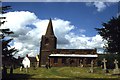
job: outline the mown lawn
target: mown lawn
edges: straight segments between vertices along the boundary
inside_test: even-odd
[[[86,67],[88,68],[83,67],[85,68],[75,67],[53,67],[49,69],[43,68],[38,68],[36,69],[30,68],[26,74],[25,68],[23,71],[18,70],[20,69],[18,68],[14,70],[13,78],[23,79],[24,78],[28,78],[26,79],[30,78],[34,78],[38,79],[39,78],[43,79],[47,79],[49,80],[50,78],[55,79],[72,79],[70,80],[79,79],[99,79],[103,78],[108,79],[120,79],[120,75],[112,75],[113,71],[111,70],[108,71],[110,72],[105,74],[101,68],[94,68],[94,73],[89,73],[90,69],[91,68]]]

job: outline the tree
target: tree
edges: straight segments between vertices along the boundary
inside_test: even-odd
[[[11,48],[11,46],[9,44],[14,39],[11,38],[10,39],[4,39],[9,36],[10,34],[15,34],[12,31],[10,31],[10,29],[0,29],[0,41],[1,42],[0,45],[2,45],[2,59],[6,58],[12,60],[13,59],[14,54],[16,54],[16,52],[18,52],[18,50],[14,48]],[[11,9],[11,7],[10,6],[0,7],[0,9],[1,11],[0,11],[3,14],[6,13],[6,10]],[[3,25],[6,21],[5,21],[6,17],[0,17],[0,26]],[[4,19],[3,21],[1,21],[2,19]],[[15,53],[13,54],[13,53]]]
[[[4,7],[0,7],[0,13],[2,13],[2,14],[6,13],[6,10],[12,9],[11,6],[2,6]]]
[[[95,28],[102,37],[104,41],[105,39],[107,42],[108,43],[104,46],[105,48],[105,52],[114,53],[118,53],[120,56],[120,16],[116,17],[112,17],[112,19],[111,19],[106,23],[101,24],[104,26],[101,28]]]

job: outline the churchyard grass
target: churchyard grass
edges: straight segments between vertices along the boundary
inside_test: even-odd
[[[114,70],[109,70],[109,73],[104,73],[102,69],[100,68],[98,68],[94,67],[94,72],[92,73],[88,72],[90,71],[90,68],[88,67],[82,67],[84,68],[76,67],[53,67],[49,69],[43,68],[35,68],[37,69],[30,68],[27,73],[25,69],[22,71],[21,72],[19,68],[13,70],[15,71],[12,73],[16,74],[12,76],[14,76],[14,78],[63,78],[67,79],[68,78],[73,78],[71,79],[76,78],[82,78],[85,79],[83,78],[87,79],[85,78],[89,79],[88,78],[92,79],[90,78],[94,79],[99,78],[104,78],[108,79],[113,78],[113,79],[115,78],[119,79],[120,77],[119,75],[112,75],[113,71]],[[25,76],[23,75],[29,75],[27,76],[23,77]],[[16,75],[19,74],[19,76]]]

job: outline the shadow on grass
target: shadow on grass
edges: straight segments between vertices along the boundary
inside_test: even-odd
[[[111,74],[111,79],[110,77],[108,78],[85,78],[77,77],[73,77],[73,80],[75,79],[76,80],[120,80],[120,74]],[[114,78],[113,79],[113,77],[114,77]],[[71,80],[72,80],[72,79],[71,78]]]
[[[112,74],[112,76],[120,76],[120,74]]]
[[[111,78],[113,79],[109,78],[83,78],[79,77],[65,78],[30,78],[35,75],[25,74],[20,74],[14,73],[12,76],[9,74],[5,76],[2,80],[120,80],[120,75],[110,75],[113,76],[118,76],[118,78]]]
[[[11,75],[9,74],[5,75],[7,76],[2,77],[2,80],[25,80],[30,78],[32,78],[30,77],[34,75],[24,74],[18,74],[16,73],[15,75],[15,73]]]

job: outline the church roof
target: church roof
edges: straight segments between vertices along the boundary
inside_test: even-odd
[[[49,22],[45,36],[46,35],[47,36],[54,35],[53,27],[52,22],[52,21],[50,18]]]
[[[98,55],[86,54],[86,55],[74,54],[51,54],[48,56],[53,57],[98,57]]]
[[[92,51],[97,49],[55,49],[55,51]]]
[[[97,54],[97,50],[95,49],[56,49],[52,51],[55,52],[60,52],[58,53],[63,52],[70,52],[74,53],[79,52],[91,52],[89,53],[93,52]]]

